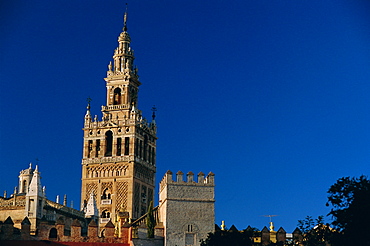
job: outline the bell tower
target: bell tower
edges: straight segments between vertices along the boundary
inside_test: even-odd
[[[91,117],[89,101],[84,121],[84,137],[82,165],[82,179],[81,208],[85,209],[91,196],[95,197],[99,216],[100,225],[104,225],[110,220],[115,224],[118,212],[129,212],[130,218],[135,219],[146,213],[148,205],[154,198],[156,163],[156,127],[154,109],[151,123],[142,117],[142,113],[138,108],[138,91],[141,84],[139,81],[138,70],[134,65],[134,52],[130,46],[131,39],[127,31],[127,10],[124,16],[124,28],[118,38],[118,47],[114,50],[113,61],[108,66],[106,81],[106,105],[102,107],[102,119],[98,120],[97,116]]]

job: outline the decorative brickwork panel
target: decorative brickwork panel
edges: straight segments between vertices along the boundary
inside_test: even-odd
[[[126,171],[127,173],[128,166],[126,165],[120,164],[122,165],[108,165],[91,167],[87,167],[86,170],[86,178],[109,177],[120,176],[126,176]]]
[[[128,182],[116,182],[116,203],[116,211],[121,211],[119,210],[126,211],[127,209],[127,204],[128,186]]]
[[[97,194],[97,190],[98,184],[97,182],[90,182],[92,183],[87,183],[86,185],[86,189],[85,200],[88,201],[91,193],[93,193],[96,198]]]
[[[109,192],[111,192],[113,191],[113,183],[111,182],[102,182],[101,187],[101,194],[103,193],[106,188]]]

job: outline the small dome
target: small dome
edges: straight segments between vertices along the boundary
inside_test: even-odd
[[[129,34],[125,31],[123,32],[122,32],[118,38],[118,42],[126,41],[129,42],[131,41]]]

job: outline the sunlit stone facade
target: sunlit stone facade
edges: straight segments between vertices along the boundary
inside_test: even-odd
[[[143,117],[141,112],[138,108],[138,94],[140,83],[137,69],[134,65],[134,52],[130,46],[131,39],[127,31],[125,15],[125,23],[123,31],[118,38],[118,47],[114,50],[113,61],[108,66],[106,81],[106,105],[102,106],[102,120],[91,116],[89,104],[84,121],[84,142],[82,164],[82,181],[81,208],[85,208],[88,200],[91,195],[95,197],[101,225],[105,224],[110,220],[114,223],[117,217],[118,212],[129,212],[130,218],[136,219],[145,214],[149,203],[153,200],[154,195],[156,164],[156,127],[154,116],[150,123]]]

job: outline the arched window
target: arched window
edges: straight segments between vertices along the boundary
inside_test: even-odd
[[[101,218],[110,218],[110,212],[108,210],[104,210],[101,215]]]
[[[105,149],[105,156],[112,156],[112,151],[113,139],[113,135],[112,131],[107,131],[105,135],[105,140],[106,144]]]
[[[101,197],[102,200],[107,199],[111,199],[111,194],[109,190],[108,189],[107,187],[103,192],[102,196]]]
[[[23,180],[22,187],[22,193],[27,193],[27,180]]]
[[[118,105],[122,103],[121,89],[120,88],[116,88],[114,91],[113,101],[113,105]]]
[[[49,232],[49,240],[56,240],[57,238],[57,229],[56,228],[52,228]]]

